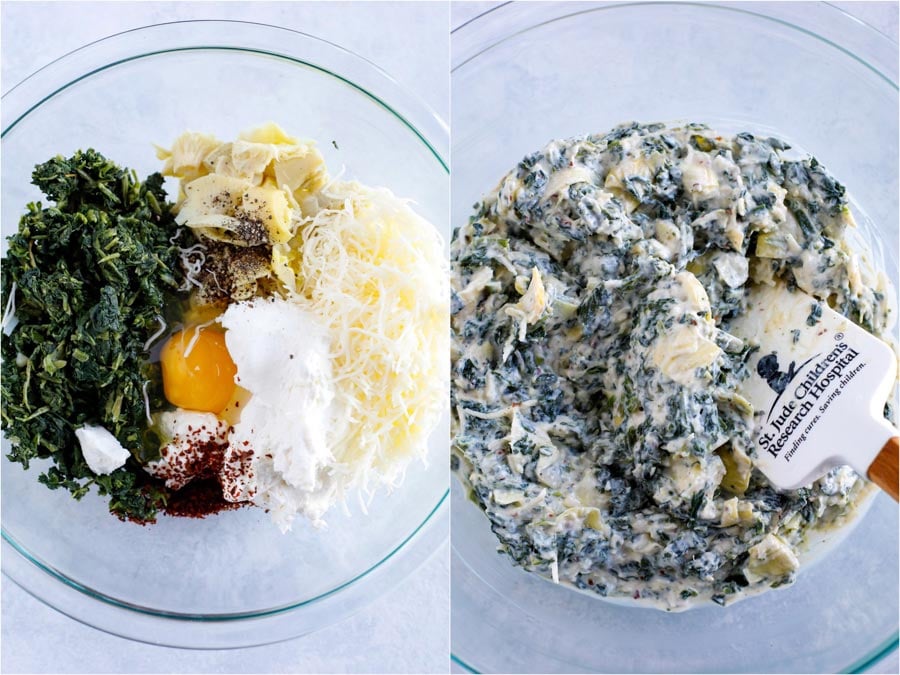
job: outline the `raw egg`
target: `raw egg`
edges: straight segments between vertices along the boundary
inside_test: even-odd
[[[187,328],[172,335],[162,349],[161,359],[164,393],[169,402],[180,408],[218,414],[223,410],[232,398],[235,388],[235,376],[237,369],[227,349],[223,332],[210,328]]]

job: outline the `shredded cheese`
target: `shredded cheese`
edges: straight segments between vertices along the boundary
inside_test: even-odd
[[[355,485],[366,491],[370,483],[396,485],[411,459],[425,457],[427,437],[436,424],[446,397],[449,379],[448,351],[449,347],[449,295],[447,265],[440,236],[433,227],[387,189],[367,187],[355,182],[332,181],[318,196],[321,210],[303,221],[277,275],[285,285],[285,293],[309,308],[330,331],[336,392],[348,419],[333,441],[332,450],[337,462],[333,472],[344,490]]]
[[[151,415],[149,397],[148,392],[148,388],[150,384],[150,380],[146,380],[142,386],[142,392],[146,418],[149,425],[153,426],[153,419]]]
[[[204,323],[199,324],[195,326],[193,336],[186,346],[183,355],[186,359],[190,354],[199,338],[201,330],[210,326],[218,320],[214,318]]]
[[[180,256],[185,276],[185,280],[179,291],[186,291],[190,290],[191,286],[202,287],[202,285],[196,276],[200,274],[206,261],[205,251],[207,246],[199,243],[187,248],[179,248]]]
[[[15,303],[15,297],[17,289],[17,285],[15,281],[11,285],[8,300],[3,314],[2,321],[0,321],[0,328],[4,334],[9,335],[11,334],[17,323],[15,315],[16,306]]]
[[[160,326],[158,330],[152,335],[148,338],[143,347],[144,351],[149,350],[150,346],[166,331],[167,325],[163,318],[159,314],[156,318]]]

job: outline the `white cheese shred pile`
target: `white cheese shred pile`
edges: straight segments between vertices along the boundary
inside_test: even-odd
[[[330,332],[336,393],[348,422],[336,432],[331,446],[337,463],[334,474],[342,491],[355,485],[366,491],[375,484],[397,486],[411,458],[425,458],[427,440],[445,404],[449,380],[449,283],[443,243],[437,230],[387,189],[366,187],[356,182],[334,181],[318,195],[320,209],[303,223],[291,248],[298,251],[288,262],[293,278],[286,280]]]

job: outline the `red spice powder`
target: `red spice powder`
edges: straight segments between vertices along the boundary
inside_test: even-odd
[[[172,492],[167,503],[162,509],[168,516],[201,518],[218,512],[237,509],[250,503],[225,500],[222,484],[226,483],[232,486],[231,500],[239,498],[233,486],[240,476],[249,473],[253,452],[249,447],[234,453],[231,462],[225,463],[225,453],[227,445],[217,438],[208,438],[209,434],[206,429],[188,427],[187,438],[181,437],[181,442],[188,441],[188,450],[167,454],[168,468],[155,474],[162,480],[174,479],[176,483],[185,486]]]
[[[194,480],[185,487],[171,495],[164,510],[167,515],[177,517],[200,518],[224,511],[233,510],[249,505],[251,502],[230,502],[224,499],[221,487],[216,480],[212,479]]]

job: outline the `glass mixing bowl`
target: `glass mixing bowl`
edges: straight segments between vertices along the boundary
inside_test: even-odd
[[[622,121],[706,122],[723,131],[748,130],[778,135],[814,154],[849,189],[864,235],[896,285],[898,266],[898,127],[897,44],[834,8],[812,3],[681,4],[667,3],[515,3],[498,6],[457,29],[452,36],[452,223],[465,223],[475,203],[526,155],[553,139],[606,131]],[[844,541],[801,572],[795,585],[722,608],[712,606],[677,614],[612,604],[553,584],[521,570],[496,553],[497,542],[482,511],[466,499],[465,490],[454,479],[451,489],[452,650],[458,667],[483,672],[827,672],[863,669],[898,647],[898,508],[890,498],[880,494]]]
[[[172,646],[213,648],[255,645],[295,637],[338,621],[394,587],[429,556],[448,535],[446,418],[431,438],[427,464],[411,464],[402,487],[374,498],[365,514],[354,498],[328,513],[328,529],[318,530],[300,521],[284,536],[261,509],[247,508],[198,520],[163,517],[152,527],[123,523],[108,514],[105,502],[94,493],[77,503],[65,491],[51,491],[36,481],[40,465],[27,471],[5,459],[9,446],[4,440],[2,474],[3,572],[38,598],[86,624],[129,638]],[[259,24],[218,21],[194,21],[150,26],[104,39],[71,53],[28,78],[2,98],[2,240],[14,231],[27,202],[41,197],[29,181],[34,164],[90,146],[144,176],[160,168],[152,143],[166,145],[185,129],[211,132],[224,139],[272,119],[292,133],[317,140],[333,174],[345,165],[346,175],[415,200],[415,208],[447,238],[448,128],[428,106],[371,63],[338,46],[301,33]]]

